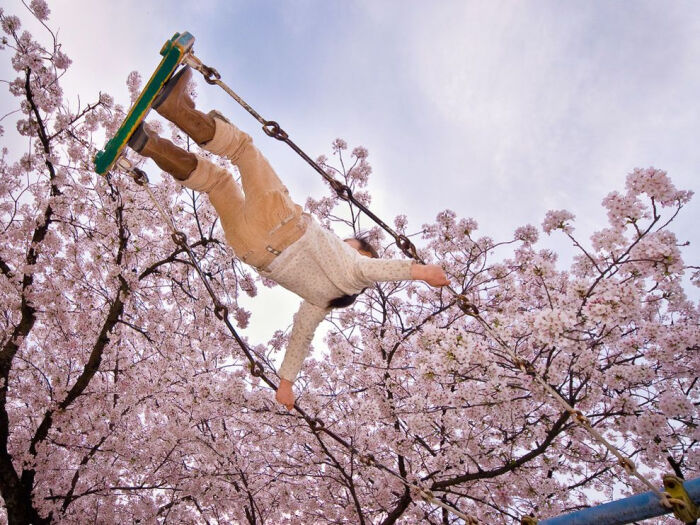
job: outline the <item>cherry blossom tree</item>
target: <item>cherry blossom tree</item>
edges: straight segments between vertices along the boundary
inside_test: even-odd
[[[527,224],[503,242],[479,235],[476,221],[446,209],[433,222],[411,230],[406,215],[395,218],[395,229],[416,239],[422,259],[443,265],[457,289],[479,308],[479,316],[467,315],[449,294],[418,283],[385,283],[365,293],[353,307],[333,313],[323,348],[317,348],[298,381],[299,403],[315,422],[275,405],[271,390],[250,372],[237,343],[218,317],[201,278],[143,188],[119,171],[102,178],[92,171],[92,156],[120,124],[126,109],[104,93],[78,108],[66,103],[59,82],[71,63],[48,26],[49,9],[43,0],[31,0],[27,10],[45,26],[38,40],[23,29],[19,17],[0,11],[2,50],[18,76],[6,82],[18,108],[3,123],[16,119],[19,146],[2,149],[0,207],[0,494],[3,504],[0,523],[170,522],[233,523],[458,523],[455,514],[422,500],[418,486],[441,502],[488,523],[510,523],[524,515],[549,516],[648,488],[632,478],[532,376],[536,373],[655,483],[670,469],[693,477],[700,470],[698,416],[698,308],[684,293],[683,277],[699,284],[698,268],[684,264],[681,243],[669,228],[692,194],[675,188],[665,172],[650,167],[629,173],[624,192],[611,192],[603,201],[609,223],[586,242],[575,235],[573,214],[563,210],[546,212],[541,231],[569,239],[579,252],[570,268],[560,270],[555,252],[537,248],[540,229]],[[253,297],[265,283],[234,257],[206,200],[165,179],[151,186],[158,202],[171,211],[212,286],[243,330],[251,313],[237,303],[242,295]],[[318,162],[369,205],[367,150],[335,140],[331,157]],[[356,229],[369,226],[353,206],[330,196],[306,201],[307,208],[326,226]],[[268,377],[273,377],[289,334],[279,330],[269,342],[248,342]],[[385,257],[400,256],[392,241],[376,227],[369,232]],[[133,73],[126,82],[135,97],[141,78]],[[173,129],[173,140],[189,148],[188,139]]]

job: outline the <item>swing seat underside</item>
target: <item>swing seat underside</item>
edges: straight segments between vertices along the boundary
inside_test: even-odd
[[[94,157],[95,170],[98,174],[105,175],[113,166],[120,156],[133,132],[145,118],[150,110],[154,100],[163,86],[170,78],[182,61],[184,57],[192,48],[195,39],[189,32],[175,33],[173,37],[164,44],[160,52],[163,57],[160,63],[153,73],[116,133],[106,144],[103,150],[99,151]]]

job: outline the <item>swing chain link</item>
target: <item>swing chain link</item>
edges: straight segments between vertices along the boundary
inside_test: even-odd
[[[340,199],[346,201],[350,201],[353,199],[352,190],[345,184],[335,179],[330,179],[329,182],[330,185]]]
[[[429,502],[430,501],[434,499],[434,494],[430,489],[424,488],[419,487],[419,493],[422,499]]]
[[[308,423],[314,431],[317,430],[325,428],[325,424],[324,421],[318,418],[308,418],[307,421]]]
[[[465,295],[461,294],[457,294],[456,299],[458,307],[467,315],[474,317],[476,317],[479,315],[479,311],[477,307],[467,299]]]
[[[172,233],[171,237],[174,243],[179,246],[186,250],[187,246],[187,237],[185,233],[181,231],[177,231],[173,233]]]
[[[621,457],[618,462],[621,467],[629,474],[631,475],[635,473],[636,471],[636,467],[632,461],[628,458],[624,457]]]
[[[376,461],[373,455],[368,453],[369,454],[364,454],[359,457],[360,462],[370,467],[375,465]]]
[[[276,121],[265,121],[262,128],[266,135],[281,141],[285,141],[289,138],[287,134]]]
[[[397,245],[406,256],[414,259],[418,259],[417,249],[410,239],[405,235],[402,234],[395,237]]]
[[[252,362],[251,362],[249,366],[251,375],[254,377],[262,377],[264,373],[264,369],[262,364],[258,361],[256,360]]]
[[[516,357],[512,362],[523,372],[529,376],[533,377],[536,375],[536,371],[532,363],[522,358]]]
[[[215,303],[214,312],[215,316],[220,320],[225,320],[228,316],[229,311],[227,306],[218,301]]]
[[[568,410],[569,412],[575,419],[579,423],[584,426],[591,426],[591,423],[587,416],[579,409]],[[627,466],[632,462],[625,458],[620,460],[620,465],[627,470]],[[632,465],[632,470],[634,470],[633,463]]]
[[[202,64],[201,68],[201,72],[205,80],[208,84],[213,85],[217,84],[221,77],[220,73],[213,67]]]
[[[134,167],[132,170],[132,177],[136,184],[143,187],[149,183],[149,180],[147,175],[142,169]]]

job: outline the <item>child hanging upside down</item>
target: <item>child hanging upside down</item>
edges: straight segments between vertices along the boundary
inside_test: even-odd
[[[129,146],[142,155],[153,159],[159,167],[170,174],[188,188],[206,193],[220,218],[226,239],[239,259],[252,266],[263,276],[273,280],[301,297],[303,301],[296,315],[283,362],[279,370],[280,384],[276,393],[276,400],[291,411],[294,404],[293,383],[300,370],[316,328],[332,309],[349,305],[366,288],[376,282],[406,280],[422,280],[435,287],[448,285],[449,281],[440,266],[418,264],[410,260],[378,260],[376,251],[363,239],[341,239],[323,228],[298,205],[292,201],[286,188],[263,155],[252,143],[251,137],[237,128],[217,112],[203,113],[196,109],[187,89],[192,74],[190,68],[185,67],[172,77],[153,104],[153,108],[162,116],[172,122],[206,150],[225,157],[238,167],[241,177],[240,187],[229,172],[159,136],[142,124],[137,129],[129,140]]]

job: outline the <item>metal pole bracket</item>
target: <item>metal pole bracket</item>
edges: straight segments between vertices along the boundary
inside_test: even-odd
[[[700,518],[700,510],[690,497],[683,484],[683,480],[675,475],[664,475],[663,481],[665,492],[669,497],[668,499],[672,506],[673,512],[676,518],[686,523],[693,523]]]

